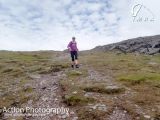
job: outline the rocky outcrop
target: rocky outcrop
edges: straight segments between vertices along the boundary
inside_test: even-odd
[[[103,52],[107,51],[116,50],[120,51],[124,53],[130,53],[132,52],[141,53],[153,55],[154,54],[160,53],[160,35],[156,35],[158,36],[143,37],[135,38],[134,39],[130,39],[117,43],[101,46],[98,46],[92,50],[97,51],[105,51]]]

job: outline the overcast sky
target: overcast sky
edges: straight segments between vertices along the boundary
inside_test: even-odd
[[[80,50],[90,49],[94,47],[99,45],[103,45],[127,39],[141,36],[145,36],[156,35],[160,33],[160,1],[158,0],[93,0],[0,0],[0,49],[3,50],[62,50],[66,49],[67,43],[71,40],[72,36],[75,36]]]

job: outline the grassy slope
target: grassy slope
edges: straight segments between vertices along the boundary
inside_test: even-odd
[[[91,81],[86,77],[89,75],[88,71],[88,67],[93,67],[97,71],[104,75],[108,75],[112,77],[114,81],[116,81],[136,91],[135,95],[126,99],[140,105],[144,109],[151,109],[158,106],[160,101],[160,55],[154,56],[139,55],[129,54],[126,55],[122,54],[117,54],[110,52],[107,53],[90,53],[80,54],[80,60],[84,67],[79,69],[79,71],[68,71],[69,69],[66,70],[67,78],[60,80],[61,84],[64,91],[64,102],[68,105],[75,106],[75,109],[80,108],[84,105],[84,106],[90,103],[96,103],[100,102],[99,100],[84,96],[86,88],[88,91],[88,87],[94,87],[89,89],[90,90],[98,91],[104,95],[110,93],[108,90],[104,89],[105,81]],[[8,107],[13,106],[21,106],[21,104],[25,104],[28,100],[32,99],[34,100],[39,99],[35,92],[33,88],[27,87],[25,85],[34,81],[30,78],[29,74],[42,74],[50,73],[68,65],[69,60],[59,59],[62,61],[58,61],[57,57],[61,56],[61,53],[48,51],[49,52],[6,52],[2,51],[0,54],[0,91],[1,95],[0,100],[0,109],[4,106]],[[88,113],[96,118],[103,117],[104,113],[100,113],[97,111],[92,113]],[[88,115],[84,113],[84,107],[78,112],[80,118],[88,117]],[[134,111],[131,106],[127,105],[124,107],[129,111],[131,111],[134,115]],[[157,109],[152,112],[152,116],[158,116],[160,113]],[[104,100],[105,104],[109,104],[113,107],[114,105],[111,100]]]
[[[107,53],[99,53],[91,54],[88,56],[84,56],[85,60],[84,58],[83,61],[87,61],[87,65],[88,64],[92,66],[101,72],[105,73],[106,69],[112,71],[112,77],[113,75],[115,79],[128,82],[136,81],[140,80],[153,83],[156,82],[156,84],[160,83],[160,57],[159,55],[155,56],[144,55],[126,54],[121,54],[117,55],[114,53],[111,52]]]
[[[86,58],[89,64],[94,67],[101,72],[104,73],[108,74],[108,69],[116,81],[121,82],[126,86],[136,91],[137,93],[133,98],[129,98],[129,100],[141,106],[145,109],[151,109],[155,107],[159,108],[160,98],[160,57],[159,55],[155,56],[137,55],[133,54],[129,54],[125,55],[126,54],[121,54],[117,55],[113,53],[109,53],[103,54],[98,53],[98,54],[91,55],[89,58]],[[160,111],[158,109],[158,115]]]
[[[58,71],[62,69],[63,68],[67,67],[68,64],[62,64],[55,59],[59,54],[59,52],[48,51],[32,52],[16,52],[0,51],[0,100],[0,108],[6,107],[9,108],[15,106],[13,107],[18,107],[25,106],[26,103],[30,100],[36,101],[39,97],[37,93],[35,92],[34,87],[35,86],[28,86],[28,84],[33,84],[34,80],[31,76],[31,75],[44,74],[49,74],[54,71]]]
[[[159,55],[155,56],[139,55],[131,54],[116,54],[111,52],[108,52],[104,53],[93,53],[83,54],[80,56],[80,60],[83,65],[84,66],[92,67],[100,73],[105,76],[110,76],[114,79],[112,80],[122,84],[127,87],[130,88],[136,92],[136,94],[130,97],[124,99],[122,107],[128,111],[132,114],[136,116],[137,113],[135,113],[134,107],[126,103],[126,101],[130,101],[136,105],[136,104],[142,107],[142,108],[145,112],[153,117],[157,118],[158,117],[159,118],[160,113],[159,109],[160,97],[160,57]],[[90,92],[96,92],[104,94],[112,93],[113,92],[109,92],[103,87],[107,85],[107,83],[106,82],[99,80],[99,82],[95,81],[91,81],[87,78],[82,76],[81,74],[77,74],[76,78],[75,75],[69,74],[67,79],[68,81],[65,80],[61,81],[63,86],[65,86],[64,90],[66,95],[70,95],[70,98],[67,97],[66,99],[69,105],[77,106],[74,108],[81,112],[78,112],[80,118],[88,117],[88,115],[85,116],[85,112],[89,112],[84,110],[85,108],[80,109],[77,107],[80,107],[80,103],[84,104],[84,100],[82,99],[86,99],[84,90],[85,91]],[[97,99],[96,99],[89,101],[87,101],[85,105],[89,103],[99,103],[100,101],[104,101],[103,103],[110,106],[114,107],[116,103],[111,103],[114,101],[106,100],[100,100],[101,98]],[[98,111],[94,111],[93,113],[87,113],[93,116],[101,119],[103,118],[99,117],[105,115],[102,113],[101,115]],[[85,69],[88,69],[85,67],[81,70],[82,74],[86,74]],[[115,91],[119,91],[116,93],[120,93],[120,92],[123,88]],[[91,117],[87,119],[95,119]],[[78,95],[78,98],[73,97]],[[77,92],[75,96],[75,91]],[[77,103],[76,105],[76,101],[77,99]]]

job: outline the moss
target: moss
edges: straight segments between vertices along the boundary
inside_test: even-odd
[[[74,76],[78,76],[82,75],[82,72],[74,70],[70,71],[66,74],[70,77]]]
[[[6,68],[3,70],[2,71],[3,76],[4,75],[16,77],[22,76],[26,76],[25,75],[24,71],[20,68],[16,67],[11,67],[13,68]]]
[[[85,109],[81,109],[76,112],[78,112],[78,116],[79,120],[102,120],[106,117],[103,116],[106,116],[106,112],[101,111],[97,110],[88,111],[90,110],[83,108]]]
[[[38,69],[38,73],[43,74],[49,74],[49,73],[62,71],[64,69],[68,67],[68,65],[64,64],[54,64],[56,65],[52,65],[49,67],[43,67],[43,69],[39,70]]]
[[[29,93],[33,92],[33,88],[32,87],[28,87],[22,90],[25,91],[23,92]]]
[[[83,89],[87,92],[96,92],[101,93],[112,94],[121,93],[125,91],[125,89],[123,88],[118,88],[120,87],[114,88],[109,88],[101,86],[89,86],[91,87],[86,87]]]
[[[14,70],[12,68],[9,68],[5,69],[1,72],[4,73],[12,72]]]
[[[64,103],[65,103],[69,106],[81,105],[87,103],[92,102],[95,100],[92,98],[82,96],[74,95],[70,96],[66,95],[62,98],[64,99]]]

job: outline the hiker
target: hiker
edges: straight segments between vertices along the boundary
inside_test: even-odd
[[[67,47],[70,52],[72,61],[72,63],[71,67],[74,68],[74,66],[77,68],[79,68],[78,61],[78,53],[77,42],[74,40],[77,38],[73,37],[72,36],[72,41],[70,41]]]

